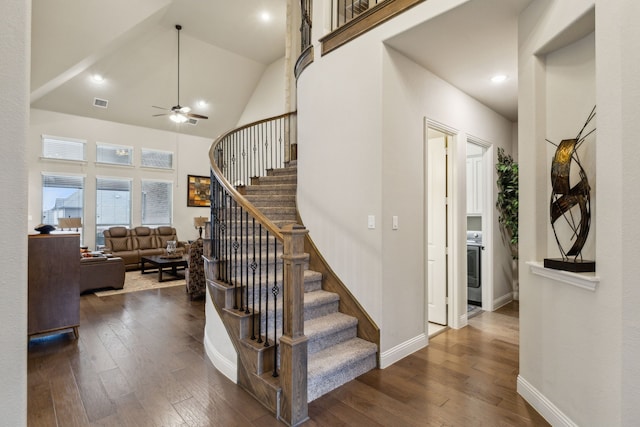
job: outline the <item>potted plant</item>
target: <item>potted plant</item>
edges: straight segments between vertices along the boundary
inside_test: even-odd
[[[504,233],[509,243],[513,259],[518,259],[518,164],[513,160],[512,156],[504,153],[504,149],[498,147],[498,160],[496,164],[498,193],[496,205],[499,215],[498,219]]]
[[[512,258],[512,287],[514,300],[519,300],[519,291],[518,268],[517,257],[518,259],[518,206],[519,202],[518,191],[518,165],[511,156],[504,153],[504,149],[498,148],[498,160],[496,164],[498,193],[496,205],[499,215],[498,220],[504,235],[509,244]]]

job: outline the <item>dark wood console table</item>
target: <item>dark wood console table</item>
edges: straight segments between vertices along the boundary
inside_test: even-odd
[[[66,329],[73,329],[74,334],[77,339],[80,319],[80,299],[79,284],[80,262],[80,245],[79,234],[41,234],[28,236],[28,336]]]
[[[184,270],[187,266],[187,258],[183,256],[176,258],[169,258],[159,255],[155,255],[151,256],[145,256],[141,257],[141,274],[145,274],[155,272],[157,268],[158,276],[158,281],[161,282],[165,280],[175,280],[184,278],[184,274],[180,275],[178,271],[184,272]],[[155,268],[151,271],[145,270],[145,263],[151,264]],[[167,279],[163,279],[163,272],[167,272],[174,277]]]

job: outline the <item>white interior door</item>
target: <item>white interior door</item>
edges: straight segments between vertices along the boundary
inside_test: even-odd
[[[447,180],[446,169],[446,135],[429,129],[427,144],[427,181],[426,185],[427,191],[427,287],[428,321],[443,325],[447,325],[447,277],[446,238],[447,234],[446,197]]]

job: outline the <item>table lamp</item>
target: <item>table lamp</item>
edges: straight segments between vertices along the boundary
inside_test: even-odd
[[[199,238],[202,238],[202,231],[208,221],[208,218],[203,216],[198,216],[200,217],[194,217],[194,225],[197,230],[198,228],[199,234]]]
[[[82,225],[81,218],[74,218],[68,217],[70,218],[60,218],[58,219],[58,223],[59,227],[63,230],[66,228],[70,229],[75,228],[75,231],[79,231],[79,228],[82,228]]]

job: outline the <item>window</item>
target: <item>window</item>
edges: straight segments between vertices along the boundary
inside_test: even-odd
[[[171,225],[172,219],[172,191],[173,183],[168,181],[142,180],[141,189],[142,187],[141,200],[141,219],[142,225],[150,226],[167,225]]]
[[[161,151],[149,149],[141,149],[141,166],[146,167],[168,169],[173,169],[173,153],[166,151]]]
[[[58,218],[83,218],[83,204],[84,176],[68,176],[49,174],[43,174],[42,203],[42,224],[49,224],[54,226],[58,226]]]
[[[113,226],[121,226],[130,227],[131,223],[131,179],[106,178],[96,178],[96,245],[104,245],[104,240],[103,231]]]
[[[86,161],[85,151],[86,141],[82,140],[42,135],[42,158],[62,160],[81,161]]]
[[[84,192],[84,176],[70,176],[50,174],[43,174],[42,195],[42,216],[41,223],[51,225],[60,228],[58,221],[61,218],[83,218]],[[79,229],[81,239],[81,243],[83,239],[82,229]]]
[[[96,162],[101,163],[132,166],[133,162],[133,148],[125,146],[97,143],[96,156]]]

